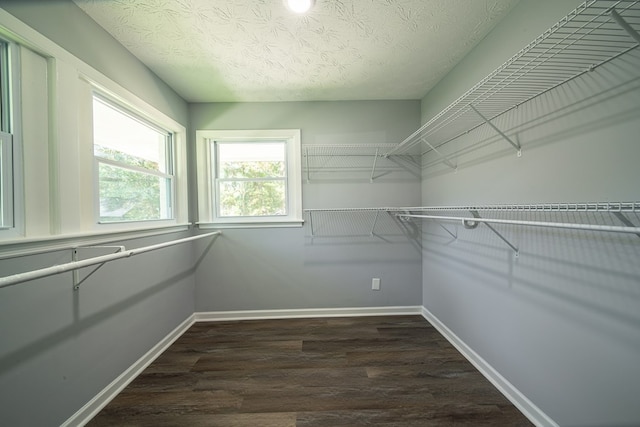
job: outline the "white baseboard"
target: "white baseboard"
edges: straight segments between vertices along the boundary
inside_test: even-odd
[[[378,316],[403,315],[421,315],[422,306],[396,306],[394,307],[365,307],[343,308],[328,308],[318,309],[314,308],[304,309],[253,310],[234,311],[195,312],[195,322],[214,321],[241,320],[279,319],[294,318],[336,317]]]
[[[366,307],[310,309],[249,310],[239,311],[196,312],[177,327],[67,420],[61,427],[84,426],[119,393],[177,339],[196,322],[215,321],[329,317],[385,316],[402,315],[421,315],[428,321],[509,400],[535,425],[541,427],[558,427],[558,425],[527,398],[430,312],[423,306],[400,306],[398,307]]]
[[[92,399],[67,420],[61,427],[67,427],[84,426],[148,366],[159,356],[176,340],[194,324],[194,315],[191,315],[125,371],[115,379]]]
[[[429,322],[484,376],[535,425],[539,427],[558,427],[557,423],[543,412],[487,362],[438,319],[437,317],[424,307],[422,307],[422,316]]]

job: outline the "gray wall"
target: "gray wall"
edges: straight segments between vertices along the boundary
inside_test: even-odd
[[[225,230],[196,272],[196,311],[205,311],[300,308],[402,306],[419,304],[421,268],[420,255],[414,244],[389,217],[381,218],[376,230],[380,237],[368,236],[367,226],[374,221],[372,216],[350,217],[335,215],[314,218],[314,235],[320,235],[311,239],[308,221],[303,228]],[[292,128],[301,129],[303,144],[391,143],[400,141],[419,125],[419,101],[368,101],[362,102],[243,103],[197,104],[190,106],[192,133],[197,129],[267,129]],[[303,185],[303,204],[305,208],[400,206],[414,205],[420,201],[420,180],[408,173],[384,177],[369,184],[368,175],[357,177],[338,172],[330,178],[311,179]],[[373,276],[382,278],[382,291],[370,290]]]
[[[106,264],[81,285],[81,290],[73,291],[71,272],[0,289],[0,424],[8,426],[52,426],[61,424],[189,316],[193,313],[193,281],[194,254],[190,244],[165,249]],[[42,255],[0,260],[0,270],[3,276],[71,261],[71,251],[58,251]],[[130,249],[184,236],[177,234],[119,242]],[[81,250],[82,258],[106,254],[109,250]],[[83,275],[92,269],[81,270]]]
[[[11,288],[0,289],[0,426],[52,426],[61,424],[190,315],[194,312],[194,270],[198,254],[192,246],[187,244],[107,264],[86,281],[79,292],[73,292],[70,273],[21,284]],[[187,127],[187,104],[70,1],[1,1],[0,6],[56,42],[109,77]],[[0,276],[71,261],[69,251],[0,260]],[[189,233],[174,233],[160,236],[115,243],[133,248],[184,236]],[[83,256],[96,255],[95,251],[87,251]]]
[[[451,223],[450,229],[458,233],[456,241],[432,223],[426,223],[423,236],[423,305],[552,419],[562,426],[627,426],[640,424],[640,370],[637,365],[640,356],[640,242],[637,236],[503,226],[495,226],[521,250],[519,258],[495,235],[483,225],[472,231]],[[510,145],[484,129],[450,145],[496,141],[455,159],[460,164],[457,174],[438,164],[423,171],[422,197],[425,205],[447,205],[640,200],[638,160],[640,156],[640,86],[637,80],[640,58],[637,51],[551,93],[499,121],[501,128],[517,132],[524,151],[519,159]],[[461,63],[422,101],[424,122],[571,10],[578,1],[524,1]],[[621,225],[612,215],[567,215],[556,217],[546,215],[528,215],[521,219],[600,222]],[[640,215],[628,217],[640,225]]]

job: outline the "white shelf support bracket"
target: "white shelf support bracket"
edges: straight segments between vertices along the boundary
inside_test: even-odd
[[[494,233],[506,244],[514,251],[514,257],[517,258],[519,257],[519,249],[510,242],[499,232],[490,224],[486,222],[483,223]],[[463,224],[465,228],[472,229],[476,228],[480,222],[474,222],[463,220]],[[482,218],[477,211],[472,210],[470,211],[474,218]]]
[[[99,264],[88,273],[84,278],[80,279],[80,273],[79,269],[72,270],[73,288],[75,291],[79,290],[81,284],[85,281],[99,269],[105,265],[106,261]],[[87,246],[83,247],[79,247],[72,249],[72,261],[74,262],[79,261],[78,256],[78,249],[111,249],[115,248],[116,249],[114,253],[123,252],[126,250],[125,246]]]
[[[477,110],[475,106],[471,104],[469,104],[472,109],[476,112],[481,119],[493,129],[508,142],[517,150],[517,156],[520,157],[522,156],[521,145],[516,141],[514,141],[510,138],[489,120]]]
[[[377,147],[376,150],[374,157],[372,169],[370,179],[370,183],[373,183],[374,179],[374,176],[378,158],[379,154],[379,150]]]
[[[441,228],[447,232],[450,236],[456,240],[457,240],[457,234],[455,234],[452,232],[447,228],[439,222],[436,222]]]
[[[308,212],[309,214],[310,236],[313,240],[314,234],[313,218],[313,214],[312,212]]]
[[[310,177],[309,158],[309,148],[307,147],[305,147],[305,155],[306,175],[306,180],[308,184],[310,181]]]
[[[613,211],[613,215],[621,222],[626,226],[629,227],[635,227],[635,226],[623,213],[619,212]],[[636,236],[640,237],[640,233],[636,233]]]
[[[451,161],[447,156],[443,154],[423,137],[420,140],[429,146],[442,160],[445,164],[457,172],[457,165],[452,162]]]
[[[615,8],[610,9],[610,14],[613,20],[628,33],[630,37],[632,37],[640,45],[640,34],[630,25],[625,21],[623,17],[619,15]]]
[[[370,236],[375,236],[374,230],[377,223],[380,211],[378,211],[380,210],[376,211],[374,219],[370,232]]]

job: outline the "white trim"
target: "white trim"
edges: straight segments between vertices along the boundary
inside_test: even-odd
[[[61,427],[82,426],[86,424],[94,417],[112,400],[132,381],[140,374],[174,342],[194,324],[194,314],[186,319],[125,371],[121,374],[61,425]]]
[[[302,176],[301,133],[300,129],[268,129],[266,130],[196,130],[196,166],[198,206],[198,218],[200,223],[208,223],[223,224],[230,227],[236,224],[262,227],[266,224],[274,224],[273,227],[286,226],[300,226],[303,220],[302,203]],[[214,150],[212,146],[212,141],[225,142],[251,142],[286,141],[286,161],[287,215],[267,217],[217,217],[217,200],[215,180],[215,169]]]
[[[496,370],[426,308],[422,307],[422,316],[430,323],[486,378],[521,412],[535,425],[539,427],[558,427],[557,423],[547,415]]]
[[[203,229],[204,230],[208,229],[235,228],[299,228],[303,226],[304,222],[302,219],[297,221],[264,222],[244,223],[246,224],[238,223],[207,223],[196,223],[199,229]]]
[[[184,223],[186,224],[166,225],[128,230],[118,230],[47,236],[34,238],[30,238],[16,239],[8,241],[0,241],[0,259],[16,257],[26,255],[34,255],[39,253],[48,252],[59,250],[71,249],[78,246],[96,245],[118,241],[135,239],[185,231],[190,230],[190,223]]]
[[[319,308],[297,309],[255,310],[223,311],[201,312],[194,313],[196,322],[238,320],[285,319],[292,318],[335,317],[385,316],[402,315],[420,315],[422,307],[418,306],[394,306],[392,307],[364,307],[342,308]]]
[[[16,192],[14,196],[25,196],[23,212],[17,211],[13,220],[23,228],[18,235],[2,236],[2,243],[21,237],[25,240],[40,236],[52,236],[104,230],[129,231],[149,228],[144,222],[97,224],[96,209],[92,201],[96,192],[93,183],[93,150],[86,150],[92,143],[92,109],[87,107],[91,101],[92,90],[98,90],[116,102],[128,107],[146,120],[173,133],[174,154],[173,187],[173,218],[165,220],[164,224],[174,226],[188,221],[188,180],[187,159],[188,155],[186,127],[115,81],[106,76],[12,15],[0,8],[0,36],[14,41],[19,45],[22,55],[22,88],[34,86],[24,84],[25,70],[37,72],[38,91],[48,95],[49,103],[28,105],[23,104],[20,109],[24,110],[22,128],[32,130],[22,136],[26,143],[18,144],[14,139],[14,148],[37,150],[39,155],[29,157],[27,152],[23,152],[25,158],[30,160],[23,165],[25,192]],[[45,61],[46,69],[39,69],[24,63],[26,52]],[[39,124],[31,126],[24,121],[27,116]],[[42,99],[40,96],[24,96],[23,99]],[[24,224],[17,223],[24,216]],[[19,166],[24,162],[17,162],[14,167]],[[50,183],[42,187],[41,182]]]

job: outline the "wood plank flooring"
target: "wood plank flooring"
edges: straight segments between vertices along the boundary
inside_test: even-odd
[[[369,317],[239,321],[196,323],[96,416],[88,425],[93,427],[110,426],[328,427],[383,426],[389,427],[438,426],[532,426],[530,422],[508,401],[421,316]]]

